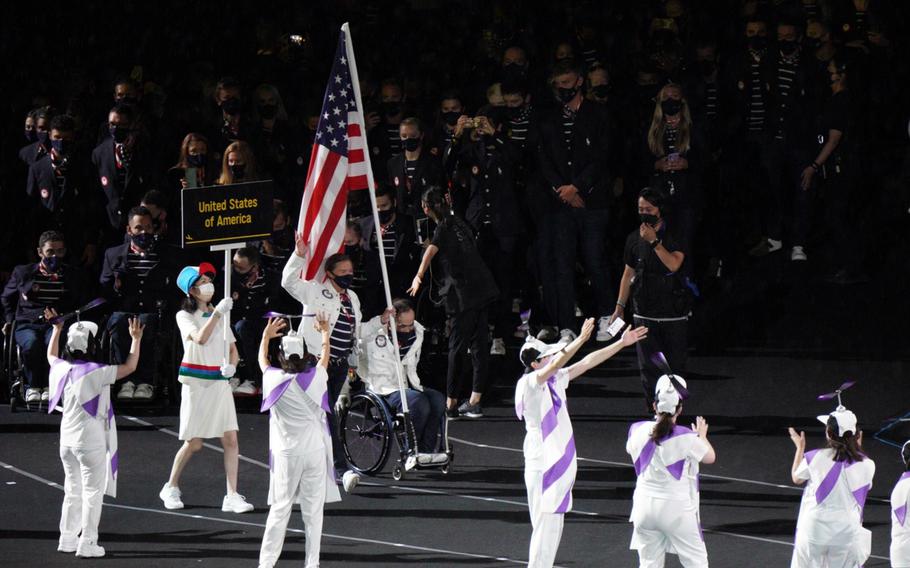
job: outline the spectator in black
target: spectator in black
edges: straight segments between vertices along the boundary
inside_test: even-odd
[[[520,150],[508,141],[489,106],[478,111],[474,127],[455,139],[446,152],[447,169],[469,171],[467,195],[462,197],[466,204],[465,219],[476,235],[478,251],[493,275],[499,291],[499,299],[489,308],[494,329],[490,355],[505,355],[504,338],[512,334],[512,282],[517,266],[515,255],[519,238],[525,231],[514,187],[514,171],[520,156]]]
[[[306,177],[309,154],[304,155],[304,148],[294,124],[292,124],[278,88],[270,84],[261,84],[256,89],[253,96],[253,116],[256,129],[253,134],[251,142],[256,154],[260,172],[264,179],[272,179],[275,183],[275,197],[284,199],[292,192],[298,190],[298,186],[293,185],[296,180],[302,188]]]
[[[384,298],[382,275],[378,257],[379,251],[377,237],[382,238],[392,298],[403,296],[417,267],[420,251],[417,241],[415,221],[411,216],[401,213],[396,201],[396,195],[392,187],[381,185],[376,189],[376,206],[378,211],[380,226],[377,232],[373,215],[362,218],[360,222],[363,248],[366,253],[374,258],[364,264],[369,285],[376,288],[380,298]],[[365,317],[375,315],[375,306],[370,305],[373,310],[364,313]],[[372,299],[376,293],[366,295]],[[424,217],[422,209],[419,214]]]
[[[221,162],[221,171],[214,183],[218,185],[227,185],[235,183],[249,182],[258,180],[259,178],[253,151],[250,145],[243,141],[236,141],[228,145],[224,152]]]
[[[399,125],[408,116],[405,112],[405,99],[403,87],[398,79],[385,79],[380,86],[380,108],[379,112],[370,113],[366,118],[367,140],[376,179],[389,179],[387,168],[389,160],[403,151]]]
[[[281,313],[294,313],[299,309],[299,305],[280,284],[282,271],[294,249],[294,228],[291,216],[286,203],[277,199],[273,199],[273,222],[271,235],[264,240],[247,243],[259,250],[262,267],[268,274],[268,280],[272,285],[270,296],[271,310]]]
[[[50,123],[52,119],[52,110],[48,107],[43,107],[29,112],[26,118],[25,125],[25,137],[28,144],[20,149],[19,154],[19,159],[27,166],[29,166],[43,157],[49,152],[50,148],[49,140],[50,130]],[[31,128],[29,124],[31,121]]]
[[[149,148],[144,148],[138,132],[133,129],[133,123],[135,112],[130,106],[119,104],[112,108],[108,116],[108,125],[111,137],[103,141],[92,151],[92,161],[97,176],[98,184],[106,199],[106,208],[109,225],[108,235],[118,235],[126,223],[125,214],[131,207],[138,205],[145,192],[155,187],[154,176],[148,154]]]
[[[142,101],[142,88],[136,81],[129,77],[116,78],[113,88],[113,106],[129,106],[133,112],[132,129],[137,133],[141,132],[145,136],[154,138],[157,133],[149,128],[149,122],[150,118],[143,108]],[[112,133],[110,128],[109,121],[103,121],[99,126],[95,144],[99,144],[111,137]]]
[[[466,116],[466,110],[461,96],[453,91],[443,93],[440,99],[437,125],[433,133],[432,139],[429,144],[429,151],[431,155],[441,157],[447,147],[453,139],[457,123],[461,116]]]
[[[607,341],[607,321],[612,310],[612,292],[608,278],[605,245],[609,219],[610,176],[604,157],[609,155],[609,125],[606,111],[598,105],[585,100],[583,94],[584,77],[576,64],[565,61],[556,64],[551,74],[551,85],[560,104],[556,108],[541,115],[540,130],[540,165],[544,183],[544,192],[550,196],[544,231],[553,237],[552,253],[556,265],[555,282],[544,283],[545,300],[551,303],[562,338],[570,340],[576,336],[573,332],[576,302],[575,281],[575,266],[580,251],[595,301],[595,308],[599,316],[598,341]]]
[[[254,130],[252,123],[242,114],[243,106],[242,90],[240,82],[232,77],[224,77],[217,84],[213,95],[217,110],[215,115],[212,119],[211,130],[208,136],[212,158],[216,163],[221,160],[228,146],[235,141],[249,141]]]
[[[47,346],[51,338],[52,328],[43,318],[44,310],[50,308],[61,314],[72,312],[87,300],[86,284],[81,270],[63,262],[67,252],[63,234],[55,231],[46,231],[39,236],[37,253],[40,262],[17,266],[13,271],[3,290],[2,299],[4,314],[4,335],[10,335],[15,321],[14,341],[20,347],[26,387],[26,402],[48,401],[47,381],[48,377]]]
[[[396,191],[396,202],[399,212],[408,216],[411,220],[424,217],[420,205],[420,199],[424,191],[431,186],[440,186],[444,180],[442,167],[439,158],[424,150],[424,129],[419,119],[409,116],[399,123],[399,133],[402,152],[390,159],[387,164],[388,182]]]
[[[362,221],[348,220],[344,240],[344,254],[349,257],[353,269],[350,289],[356,293],[361,303],[361,313],[363,317],[368,318],[383,311],[385,307],[384,294],[381,282],[377,285],[374,279],[381,273],[378,266],[371,266],[372,261],[378,262],[378,258],[375,253],[371,255],[364,250],[365,245],[361,225]]]
[[[264,317],[270,302],[270,292],[273,288],[269,281],[271,276],[262,266],[260,253],[255,247],[247,246],[237,250],[232,258],[233,272],[231,283],[231,295],[233,302],[231,313],[231,324],[237,339],[237,346],[242,363],[238,368],[238,376],[230,379],[233,394],[247,396],[257,395],[262,376],[257,360],[259,342],[266,321]]]
[[[447,378],[447,416],[455,418],[462,416],[477,418],[484,416],[480,404],[488,379],[489,342],[488,311],[499,293],[492,275],[478,253],[471,228],[460,218],[451,212],[444,192],[439,188],[429,188],[422,198],[424,213],[437,224],[432,241],[426,248],[421,262],[408,293],[416,296],[435,256],[439,254],[445,282],[440,291],[445,297],[445,306],[452,323],[449,339]],[[472,364],[472,384],[470,398],[458,407],[458,401],[462,391],[460,381],[464,368],[463,363],[470,349]]]
[[[680,375],[685,373],[687,357],[687,322],[690,310],[691,292],[682,275],[684,264],[691,262],[688,251],[682,244],[690,241],[691,237],[683,233],[684,228],[675,224],[672,217],[668,217],[665,196],[653,189],[645,189],[639,194],[638,209],[641,220],[641,226],[629,235],[625,245],[624,256],[625,268],[620,283],[617,303],[611,319],[624,318],[629,301],[634,315],[634,327],[644,326],[648,328],[648,336],[637,346],[638,358],[647,407],[651,410],[657,378],[664,373],[651,359],[656,352],[663,352],[673,372]]]
[[[53,230],[68,235],[70,258],[81,265],[90,266],[95,263],[100,237],[101,226],[105,221],[94,184],[83,166],[86,160],[75,151],[75,124],[69,115],[57,115],[50,123],[49,152],[30,166],[26,190],[28,202],[26,237],[31,243],[38,237],[37,230]]]
[[[177,264],[177,250],[161,241],[154,232],[152,213],[146,207],[137,206],[128,211],[125,243],[107,249],[100,278],[102,293],[114,310],[107,323],[115,365],[124,362],[128,358],[131,342],[129,331],[129,319],[137,316],[146,329],[140,361],[135,373],[125,382],[121,384],[118,399],[152,399],[154,394],[156,367],[156,353],[155,344],[158,337],[159,317],[169,313],[174,303],[170,284]]]

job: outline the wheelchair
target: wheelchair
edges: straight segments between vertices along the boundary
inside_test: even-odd
[[[2,360],[0,382],[3,386],[2,393],[9,405],[11,414],[17,412],[21,406],[28,411],[45,411],[48,401],[26,402],[26,394],[27,386],[25,380],[25,371],[20,347],[15,340],[15,332],[19,322],[14,320],[8,334],[3,335]]]
[[[414,445],[415,435],[402,412],[396,413],[383,397],[369,390],[365,390],[351,396],[351,404],[340,413],[338,423],[339,434],[346,458],[352,469],[358,473],[366,475],[375,475],[382,471],[386,464],[392,449],[393,438],[398,446],[398,458],[392,470],[392,478],[398,482],[405,477],[406,472],[415,469],[439,469],[443,474],[447,474],[454,459],[454,453],[448,439],[448,420],[443,417],[443,430],[441,434],[447,461],[443,463],[420,464],[417,459],[417,449]]]

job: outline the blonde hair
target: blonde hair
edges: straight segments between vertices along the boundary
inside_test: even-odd
[[[664,136],[666,125],[661,103],[670,98],[669,94],[670,90],[678,90],[682,95],[682,88],[677,84],[670,83],[662,87],[657,96],[653,115],[647,138],[648,148],[657,157],[662,157],[667,154],[664,144]],[[691,129],[692,122],[689,108],[686,100],[683,95],[680,99],[682,106],[681,111],[681,119],[678,128],[679,133],[676,144],[677,152],[684,153],[690,149]]]
[[[233,141],[226,149],[223,154],[221,174],[215,183],[219,185],[225,185],[234,183],[234,178],[228,163],[228,158],[231,153],[236,153],[242,158],[245,169],[244,181],[252,181],[257,179],[255,167],[255,161],[253,151],[249,144],[243,141]]]

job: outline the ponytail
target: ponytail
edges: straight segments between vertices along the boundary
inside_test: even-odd
[[[830,417],[827,424],[828,447],[834,450],[835,454],[834,459],[835,462],[846,462],[850,463],[862,461],[865,457],[859,446],[857,438],[853,432],[847,432],[842,437],[837,435],[838,431],[837,423],[835,418]]]
[[[651,434],[651,439],[656,445],[660,445],[661,441],[666,438],[672,433],[674,425],[673,419],[674,415],[669,413],[661,412]]]

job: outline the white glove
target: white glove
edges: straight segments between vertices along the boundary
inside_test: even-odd
[[[230,379],[235,375],[236,371],[236,367],[231,364],[225,364],[220,367],[220,372],[223,377]]]
[[[347,409],[350,405],[350,396],[345,394],[341,394],[336,401],[334,408],[336,414],[340,414],[342,410]]]
[[[233,300],[228,297],[219,301],[215,308],[215,311],[223,316],[228,314],[231,310],[233,305]]]

